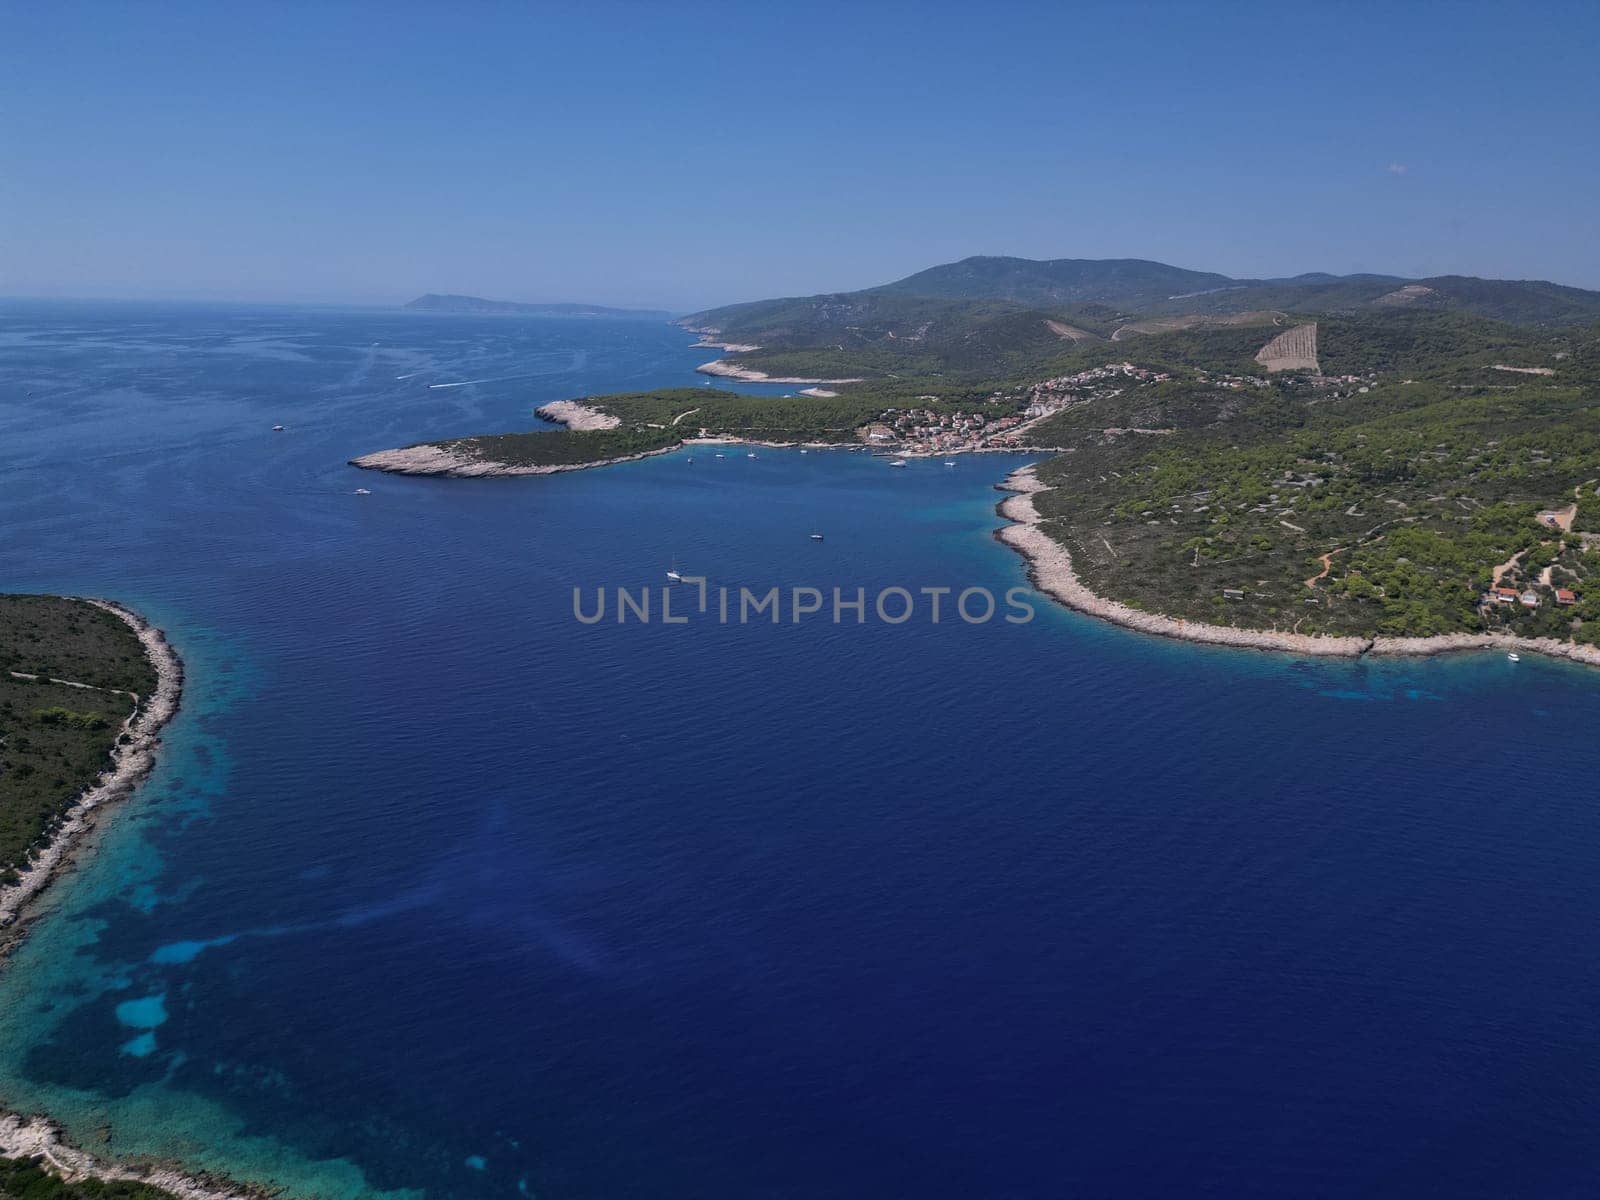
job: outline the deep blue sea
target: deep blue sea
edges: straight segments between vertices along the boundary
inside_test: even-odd
[[[604,470],[514,480],[407,480],[347,468],[351,455],[428,438],[533,427],[536,404],[585,393],[699,382],[689,336],[665,325],[347,311],[11,303],[0,306],[0,589],[105,594],[140,608],[168,630],[191,674],[158,769],[0,977],[0,1101],[56,1114],[92,1150],[171,1157],[305,1195],[687,1200],[878,1198],[1593,1196],[1600,1184],[1600,673],[1532,657],[1329,663],[1171,643],[1113,629],[1039,602],[1032,623],[579,624],[571,589],[659,586],[670,563],[725,587],[1024,586],[1022,561],[993,539],[995,484],[1019,459],[985,455],[894,470],[865,454],[683,451]]]

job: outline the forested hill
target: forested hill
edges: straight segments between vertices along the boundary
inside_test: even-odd
[[[1370,274],[1343,276],[1315,273],[1280,279],[1239,279],[1139,259],[1039,261],[1006,257],[975,257],[925,270],[895,282],[858,291],[735,304],[697,313],[682,319],[691,328],[714,329],[729,340],[792,348],[851,340],[834,335],[876,329],[899,338],[916,335],[923,324],[963,319],[959,306],[977,306],[979,316],[1032,310],[1095,334],[1147,319],[1189,316],[1223,316],[1268,310],[1316,315],[1425,310],[1446,311],[1523,324],[1557,325],[1600,320],[1600,293],[1538,280],[1495,280],[1453,275],[1416,279]]]
[[[1163,303],[1178,295],[1203,293],[1235,285],[1239,282],[1221,274],[1190,270],[1147,260],[1131,259],[1038,261],[1019,258],[979,256],[925,270],[875,290],[897,294],[959,300],[1005,300],[1033,306],[1103,302],[1135,310]]]
[[[447,313],[579,317],[599,317],[646,320],[669,320],[672,314],[664,310],[630,309],[571,303],[556,303],[544,304],[494,300],[462,295],[428,293],[404,305],[407,310]]]

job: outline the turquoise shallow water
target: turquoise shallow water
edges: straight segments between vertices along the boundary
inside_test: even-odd
[[[895,470],[859,454],[674,454],[601,471],[510,481],[402,480],[347,469],[348,456],[424,438],[532,425],[535,404],[580,393],[696,381],[688,336],[660,326],[314,311],[12,305],[0,311],[0,555],[6,588],[112,594],[166,626],[190,667],[190,686],[156,772],[0,979],[0,1098],[58,1114],[88,1146],[162,1155],[319,1195],[626,1197],[1577,1194],[1593,1176],[1600,1058],[1594,1027],[1599,676],[1569,665],[1480,655],[1433,661],[1315,662],[1148,640],[1042,605],[1031,623],[579,625],[571,588],[657,585],[670,561],[727,586],[1019,586],[1022,563],[992,540],[994,484],[1017,460],[989,456]]]

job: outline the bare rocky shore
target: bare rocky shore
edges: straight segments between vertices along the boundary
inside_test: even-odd
[[[545,404],[535,409],[535,415],[547,420],[562,424],[572,430],[603,430],[617,427],[622,423],[619,417],[574,400],[562,400]]]
[[[51,1169],[68,1181],[79,1181],[90,1178],[112,1181],[131,1181],[159,1188],[184,1200],[251,1200],[264,1194],[231,1186],[225,1182],[202,1176],[190,1176],[170,1167],[125,1165],[97,1158],[67,1142],[56,1124],[43,1117],[0,1114],[0,1157],[25,1158],[42,1157]]]
[[[1141,632],[1199,642],[1307,655],[1347,657],[1370,655],[1414,656],[1487,649],[1526,651],[1600,666],[1600,648],[1549,639],[1466,633],[1426,637],[1363,637],[1295,634],[1275,631],[1239,629],[1145,612],[1093,593],[1075,573],[1068,550],[1039,527],[1042,519],[1033,502],[1032,494],[1050,489],[1038,480],[1031,465],[1013,472],[999,487],[1014,494],[999,504],[997,512],[1011,523],[995,532],[996,537],[1025,556],[1034,585],[1066,606]]]
[[[829,379],[788,376],[772,376],[764,372],[719,359],[701,365],[696,368],[697,372],[716,377],[734,379],[739,381],[778,384],[838,385],[863,382],[860,378]]]
[[[759,345],[737,343],[719,340],[722,330],[715,327],[696,327],[685,325],[681,321],[673,323],[678,324],[689,332],[699,335],[698,340],[690,347],[698,349],[714,349],[729,353],[751,352],[761,349]]]
[[[717,341],[707,335],[703,334],[691,347],[695,349],[714,349],[729,353],[753,352],[760,349],[760,345]]]

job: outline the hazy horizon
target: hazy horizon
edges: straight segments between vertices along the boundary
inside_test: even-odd
[[[492,295],[455,288],[437,288],[389,297],[272,297],[176,290],[143,294],[54,293],[9,291],[0,286],[0,299],[57,302],[157,303],[279,306],[315,308],[400,308],[425,295],[453,295],[495,301],[535,305],[591,304],[595,307],[655,311],[681,315],[725,305],[765,299],[852,291],[895,282],[927,267],[946,265],[942,263],[926,263],[890,278],[878,279],[804,293],[773,291],[718,300],[692,306],[594,299],[583,295],[559,296]],[[1213,267],[1177,262],[1166,264],[1193,270],[1233,274]],[[1249,278],[1284,279],[1317,271],[1311,268],[1304,272],[1282,272]],[[995,256],[1041,260],[1082,256],[1018,255]],[[1561,279],[1541,279],[1545,282],[1583,288],[1584,284],[1571,284]],[[1398,275],[1392,271],[1348,272],[1352,274]],[[1139,255],[1105,255],[1105,259],[1138,259]],[[1466,274],[1462,272],[1443,272],[1439,274]],[[1494,276],[1505,280],[1515,276]]]
[[[1537,22],[1487,6],[1423,9],[1295,10],[1239,4],[1219,13],[1173,5],[991,8],[879,5],[752,11],[718,6],[471,9],[466,17],[427,6],[274,10],[175,4],[155,8],[85,5],[13,10],[6,45],[8,173],[0,188],[0,294],[23,297],[396,305],[427,292],[685,311],[751,299],[863,288],[976,254],[1037,258],[1143,258],[1240,277],[1282,277],[1312,271],[1539,279],[1600,289],[1600,247],[1587,232],[1600,171],[1580,133],[1600,112],[1600,85],[1583,60],[1600,27],[1592,6],[1554,6]]]

